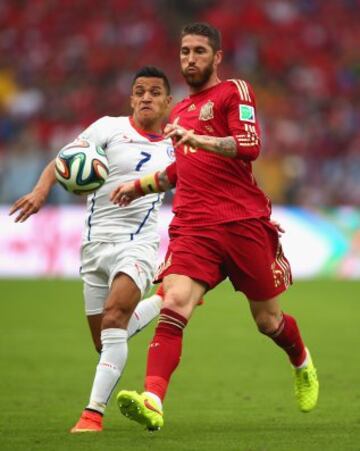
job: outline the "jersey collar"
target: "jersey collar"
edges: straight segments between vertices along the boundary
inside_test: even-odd
[[[130,116],[129,119],[131,125],[138,133],[152,142],[162,141],[164,138],[163,136],[156,133],[150,133],[143,130],[137,127],[132,116]]]
[[[192,97],[200,96],[206,94],[207,94],[212,90],[218,87],[222,82],[219,78],[218,81],[218,83],[210,87],[195,93],[189,95],[189,98],[194,98]]]

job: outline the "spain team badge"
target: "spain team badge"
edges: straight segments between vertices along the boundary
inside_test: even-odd
[[[214,112],[213,110],[214,106],[214,102],[213,102],[210,100],[208,100],[208,102],[202,106],[200,112],[199,116],[199,120],[206,121],[210,120],[214,118]]]

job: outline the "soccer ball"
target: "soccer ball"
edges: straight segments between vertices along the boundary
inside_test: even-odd
[[[76,194],[88,194],[92,193],[101,187],[107,178],[109,171],[108,163],[105,152],[102,148],[87,140],[83,139],[78,139],[67,145],[60,150],[55,160],[55,174],[58,181],[67,191]]]

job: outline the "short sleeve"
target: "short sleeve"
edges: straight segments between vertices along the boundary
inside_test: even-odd
[[[109,119],[108,117],[102,117],[93,123],[87,128],[82,132],[78,136],[79,139],[86,139],[104,148],[106,147],[108,138],[108,128],[107,123]]]

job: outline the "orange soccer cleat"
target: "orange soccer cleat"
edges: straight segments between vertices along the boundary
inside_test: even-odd
[[[93,411],[87,410],[85,409],[82,413],[80,418],[74,427],[70,431],[71,433],[92,432],[100,432],[103,430],[102,421],[103,417],[100,413]]]

